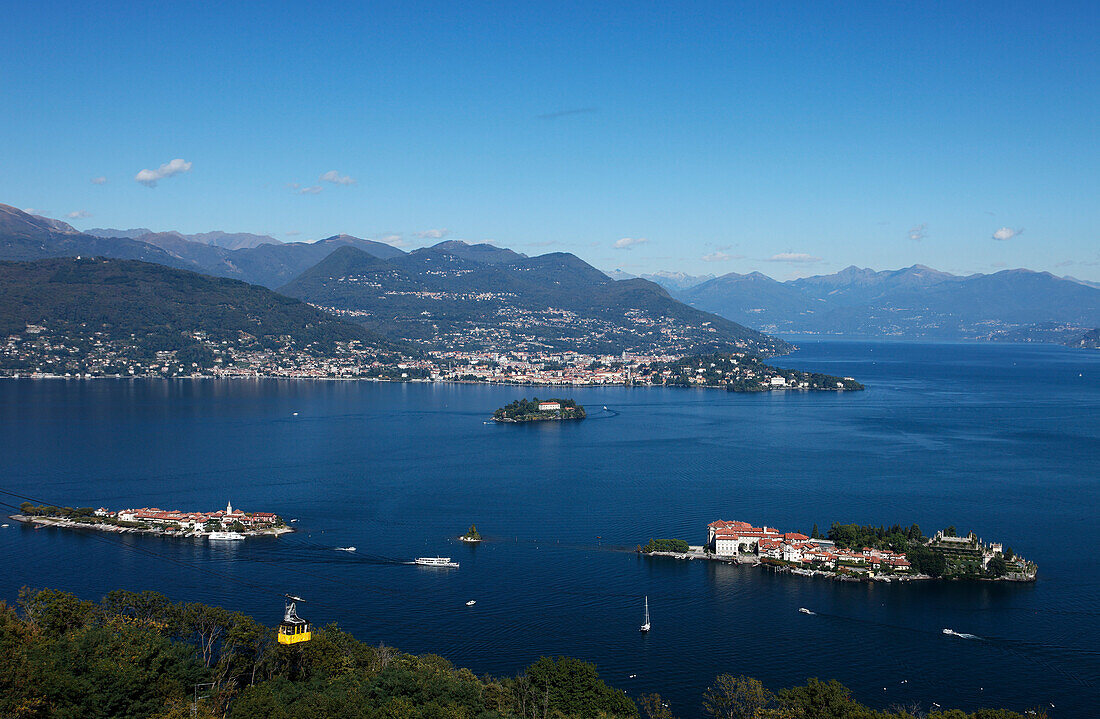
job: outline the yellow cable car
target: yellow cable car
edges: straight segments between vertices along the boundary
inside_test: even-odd
[[[288,645],[311,641],[311,624],[297,615],[296,608],[296,603],[304,600],[298,597],[287,594],[286,599],[285,611],[283,621],[279,624],[277,632],[277,642]]]

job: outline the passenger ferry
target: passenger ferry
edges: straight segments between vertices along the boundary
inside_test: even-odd
[[[245,535],[237,532],[229,531],[215,531],[207,534],[207,538],[211,540],[221,540],[236,541],[245,539]]]
[[[459,568],[459,562],[452,562],[450,557],[421,557],[416,559],[414,563],[421,566]]]

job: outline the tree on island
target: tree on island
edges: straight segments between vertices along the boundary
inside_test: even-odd
[[[475,524],[471,524],[471,526],[467,532],[467,533],[463,535],[464,539],[475,541],[480,541],[482,538],[480,534],[477,529]]]

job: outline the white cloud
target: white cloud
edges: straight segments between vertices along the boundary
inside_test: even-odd
[[[721,250],[717,250],[713,252],[702,256],[702,260],[706,262],[725,262],[733,259],[733,256]]]
[[[292,188],[296,190],[297,194],[306,195],[315,195],[319,193],[323,190],[323,187],[319,185],[301,187],[295,183]]]
[[[1002,227],[993,233],[992,238],[999,241],[1007,241],[1024,232],[1022,228],[1018,230],[1007,227]]]
[[[292,231],[288,231],[284,233],[285,236],[292,237],[300,236],[302,233],[299,231],[296,230]]]
[[[70,212],[65,216],[69,219],[82,219],[91,217],[91,214],[84,210],[80,210],[76,211]]]
[[[136,181],[149,187],[155,187],[158,181],[172,176],[190,171],[192,167],[192,163],[178,158],[164,164],[155,170],[143,169],[134,177]]]
[[[614,242],[612,246],[616,249],[627,249],[633,246],[648,243],[648,238],[634,238],[624,237]]]
[[[97,176],[99,177],[94,177],[90,180],[92,184],[101,185],[106,184],[108,180],[105,176]]]
[[[786,252],[775,254],[767,260],[773,262],[798,263],[814,263],[822,261],[822,258],[805,253]]]
[[[47,213],[45,211],[34,208],[23,208],[23,211],[28,214],[33,215],[41,216]]]
[[[927,223],[923,223],[913,227],[908,231],[908,237],[910,240],[917,241],[923,240],[927,235]]]
[[[375,241],[381,242],[396,247],[402,247],[407,245],[407,242],[401,234],[392,234],[376,238]]]
[[[447,236],[451,232],[445,228],[439,228],[437,229],[431,229],[415,233],[417,238],[424,239],[441,239]]]
[[[325,182],[342,185],[350,185],[355,184],[355,180],[349,176],[340,174],[337,170],[331,170],[319,176],[319,180]]]

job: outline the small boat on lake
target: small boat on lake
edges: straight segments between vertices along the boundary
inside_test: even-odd
[[[347,547],[337,547],[336,550],[338,551],[351,552],[355,552],[357,547],[353,546],[349,546]]]
[[[651,625],[649,613],[648,608],[648,595],[645,598],[645,620],[640,629],[641,632],[646,633],[650,631]]]
[[[415,560],[415,564],[420,566],[457,568],[459,567],[459,562],[452,562],[450,557],[420,557]]]
[[[470,600],[466,602],[466,606],[473,606],[476,604],[476,600]]]
[[[801,613],[807,614],[810,615],[816,614],[812,611],[804,607],[801,607],[797,610]]]

